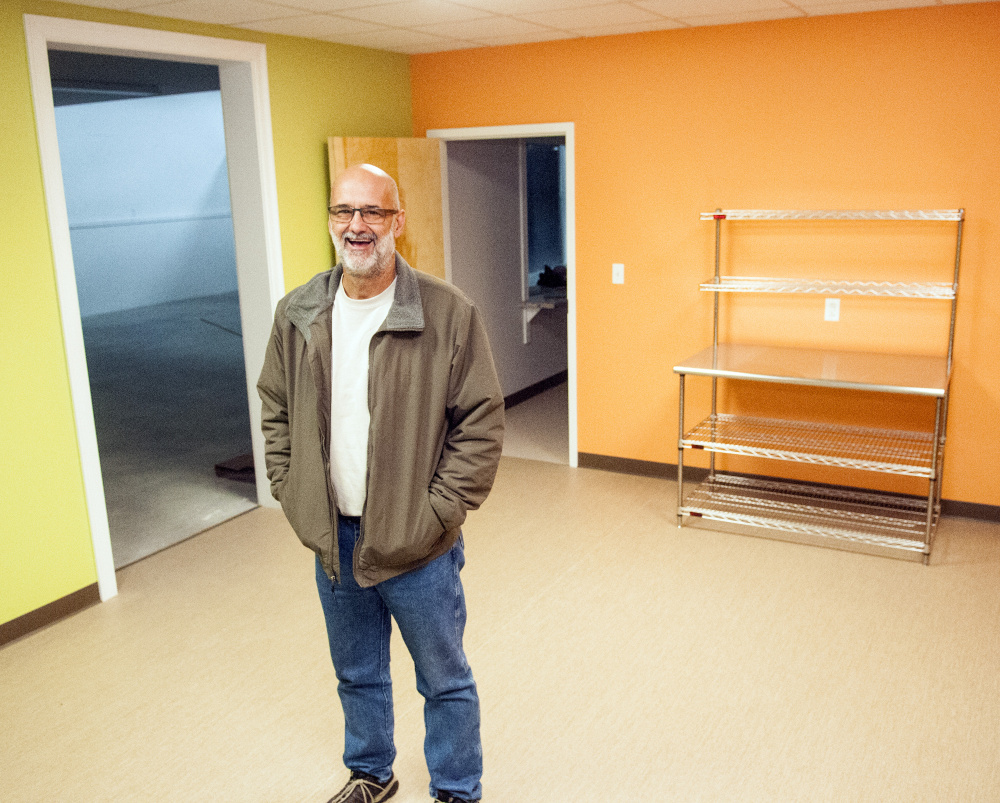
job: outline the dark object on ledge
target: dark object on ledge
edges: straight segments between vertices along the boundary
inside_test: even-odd
[[[233,458],[215,465],[215,472],[218,477],[244,482],[255,483],[254,461],[252,454],[245,454]]]
[[[566,274],[566,265],[558,266],[553,268],[546,264],[537,281],[538,287],[566,287],[567,283]]]

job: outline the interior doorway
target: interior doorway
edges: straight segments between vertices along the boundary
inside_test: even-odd
[[[265,47],[255,43],[25,14],[25,34],[65,347],[85,492],[101,598],[106,600],[118,593],[100,465],[58,145],[48,55],[50,48],[217,65],[224,115],[244,361],[248,402],[254,395],[253,381],[260,373],[275,304],[284,295]],[[275,506],[265,475],[259,405],[249,404],[257,495],[262,505]]]
[[[49,56],[63,176],[91,394],[115,568],[119,569],[257,506],[251,438],[218,66],[51,50]]]
[[[504,453],[509,456],[565,464],[569,463],[568,432],[567,307],[565,138],[560,136],[520,139],[523,182],[522,337],[526,346],[534,351],[549,353],[541,358],[548,367],[541,378],[508,399]]]
[[[573,123],[430,130],[426,135],[446,141],[448,155],[445,176],[451,247],[448,279],[472,297],[483,312],[508,406],[508,430],[505,440],[505,455],[578,465],[577,434],[575,275],[575,190]]]

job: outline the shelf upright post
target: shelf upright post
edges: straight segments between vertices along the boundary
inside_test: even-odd
[[[714,277],[714,284],[720,284],[720,254],[721,222],[725,217],[721,209],[717,209],[714,215],[715,229]],[[719,342],[719,295],[717,291],[714,295],[713,326],[713,360],[717,357],[717,353]],[[713,363],[713,368],[717,366]]]
[[[714,216],[715,230],[714,279],[714,284],[719,285],[721,281],[720,259],[721,245],[721,223],[725,216],[721,209],[716,209]],[[720,292],[714,292],[713,322],[713,369],[717,369],[718,365]],[[714,439],[714,428],[717,415],[717,400],[718,382],[717,377],[712,377],[712,388],[711,411],[713,426],[713,441]],[[714,451],[709,454],[709,478],[714,481],[716,460]]]
[[[682,527],[682,516],[681,509],[683,505],[683,457],[684,449],[683,445],[684,431],[684,411],[685,407],[684,403],[685,391],[685,374],[679,373],[679,388],[678,463],[677,492],[677,515],[678,527]]]
[[[932,536],[934,529],[935,513],[940,497],[940,490],[942,483],[942,477],[940,476],[941,454],[940,444],[944,425],[942,419],[943,399],[939,396],[936,400],[936,408],[934,433],[931,452],[930,483],[927,508],[923,556],[923,561],[926,566],[929,562]]]
[[[938,400],[938,414],[940,418],[940,426],[935,425],[935,433],[932,475],[937,483],[932,490],[935,511],[939,516],[943,489],[943,475],[944,453],[948,416],[955,329],[957,310],[958,287],[964,223],[964,208],[958,208],[957,213],[957,225],[953,285],[946,368],[946,381],[943,399]],[[925,563],[929,562],[929,544],[925,558]]]
[[[947,360],[947,370],[949,378],[951,373],[955,327],[957,308],[957,294],[962,243],[964,218],[964,209],[958,209],[955,259],[953,279],[953,288]]]

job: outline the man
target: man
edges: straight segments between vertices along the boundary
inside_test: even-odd
[[[425,699],[426,753],[433,799],[458,803],[480,800],[482,763],[478,695],[462,644],[466,612],[459,572],[465,563],[460,528],[468,510],[478,508],[492,487],[502,447],[503,399],[481,318],[473,304],[451,285],[412,269],[394,249],[406,223],[394,180],[371,164],[345,169],[332,187],[329,226],[339,264],[290,293],[279,303],[259,384],[267,468],[273,493],[302,542],[316,552],[316,575],[345,721],[344,760],[351,778],[329,803],[373,803],[389,799],[399,787],[391,769],[395,755],[389,658],[390,618],[395,619],[415,665],[418,689]]]

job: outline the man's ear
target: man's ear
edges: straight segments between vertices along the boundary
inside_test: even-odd
[[[394,216],[393,229],[393,234],[394,238],[398,238],[401,236],[405,226],[405,210],[401,210]]]

